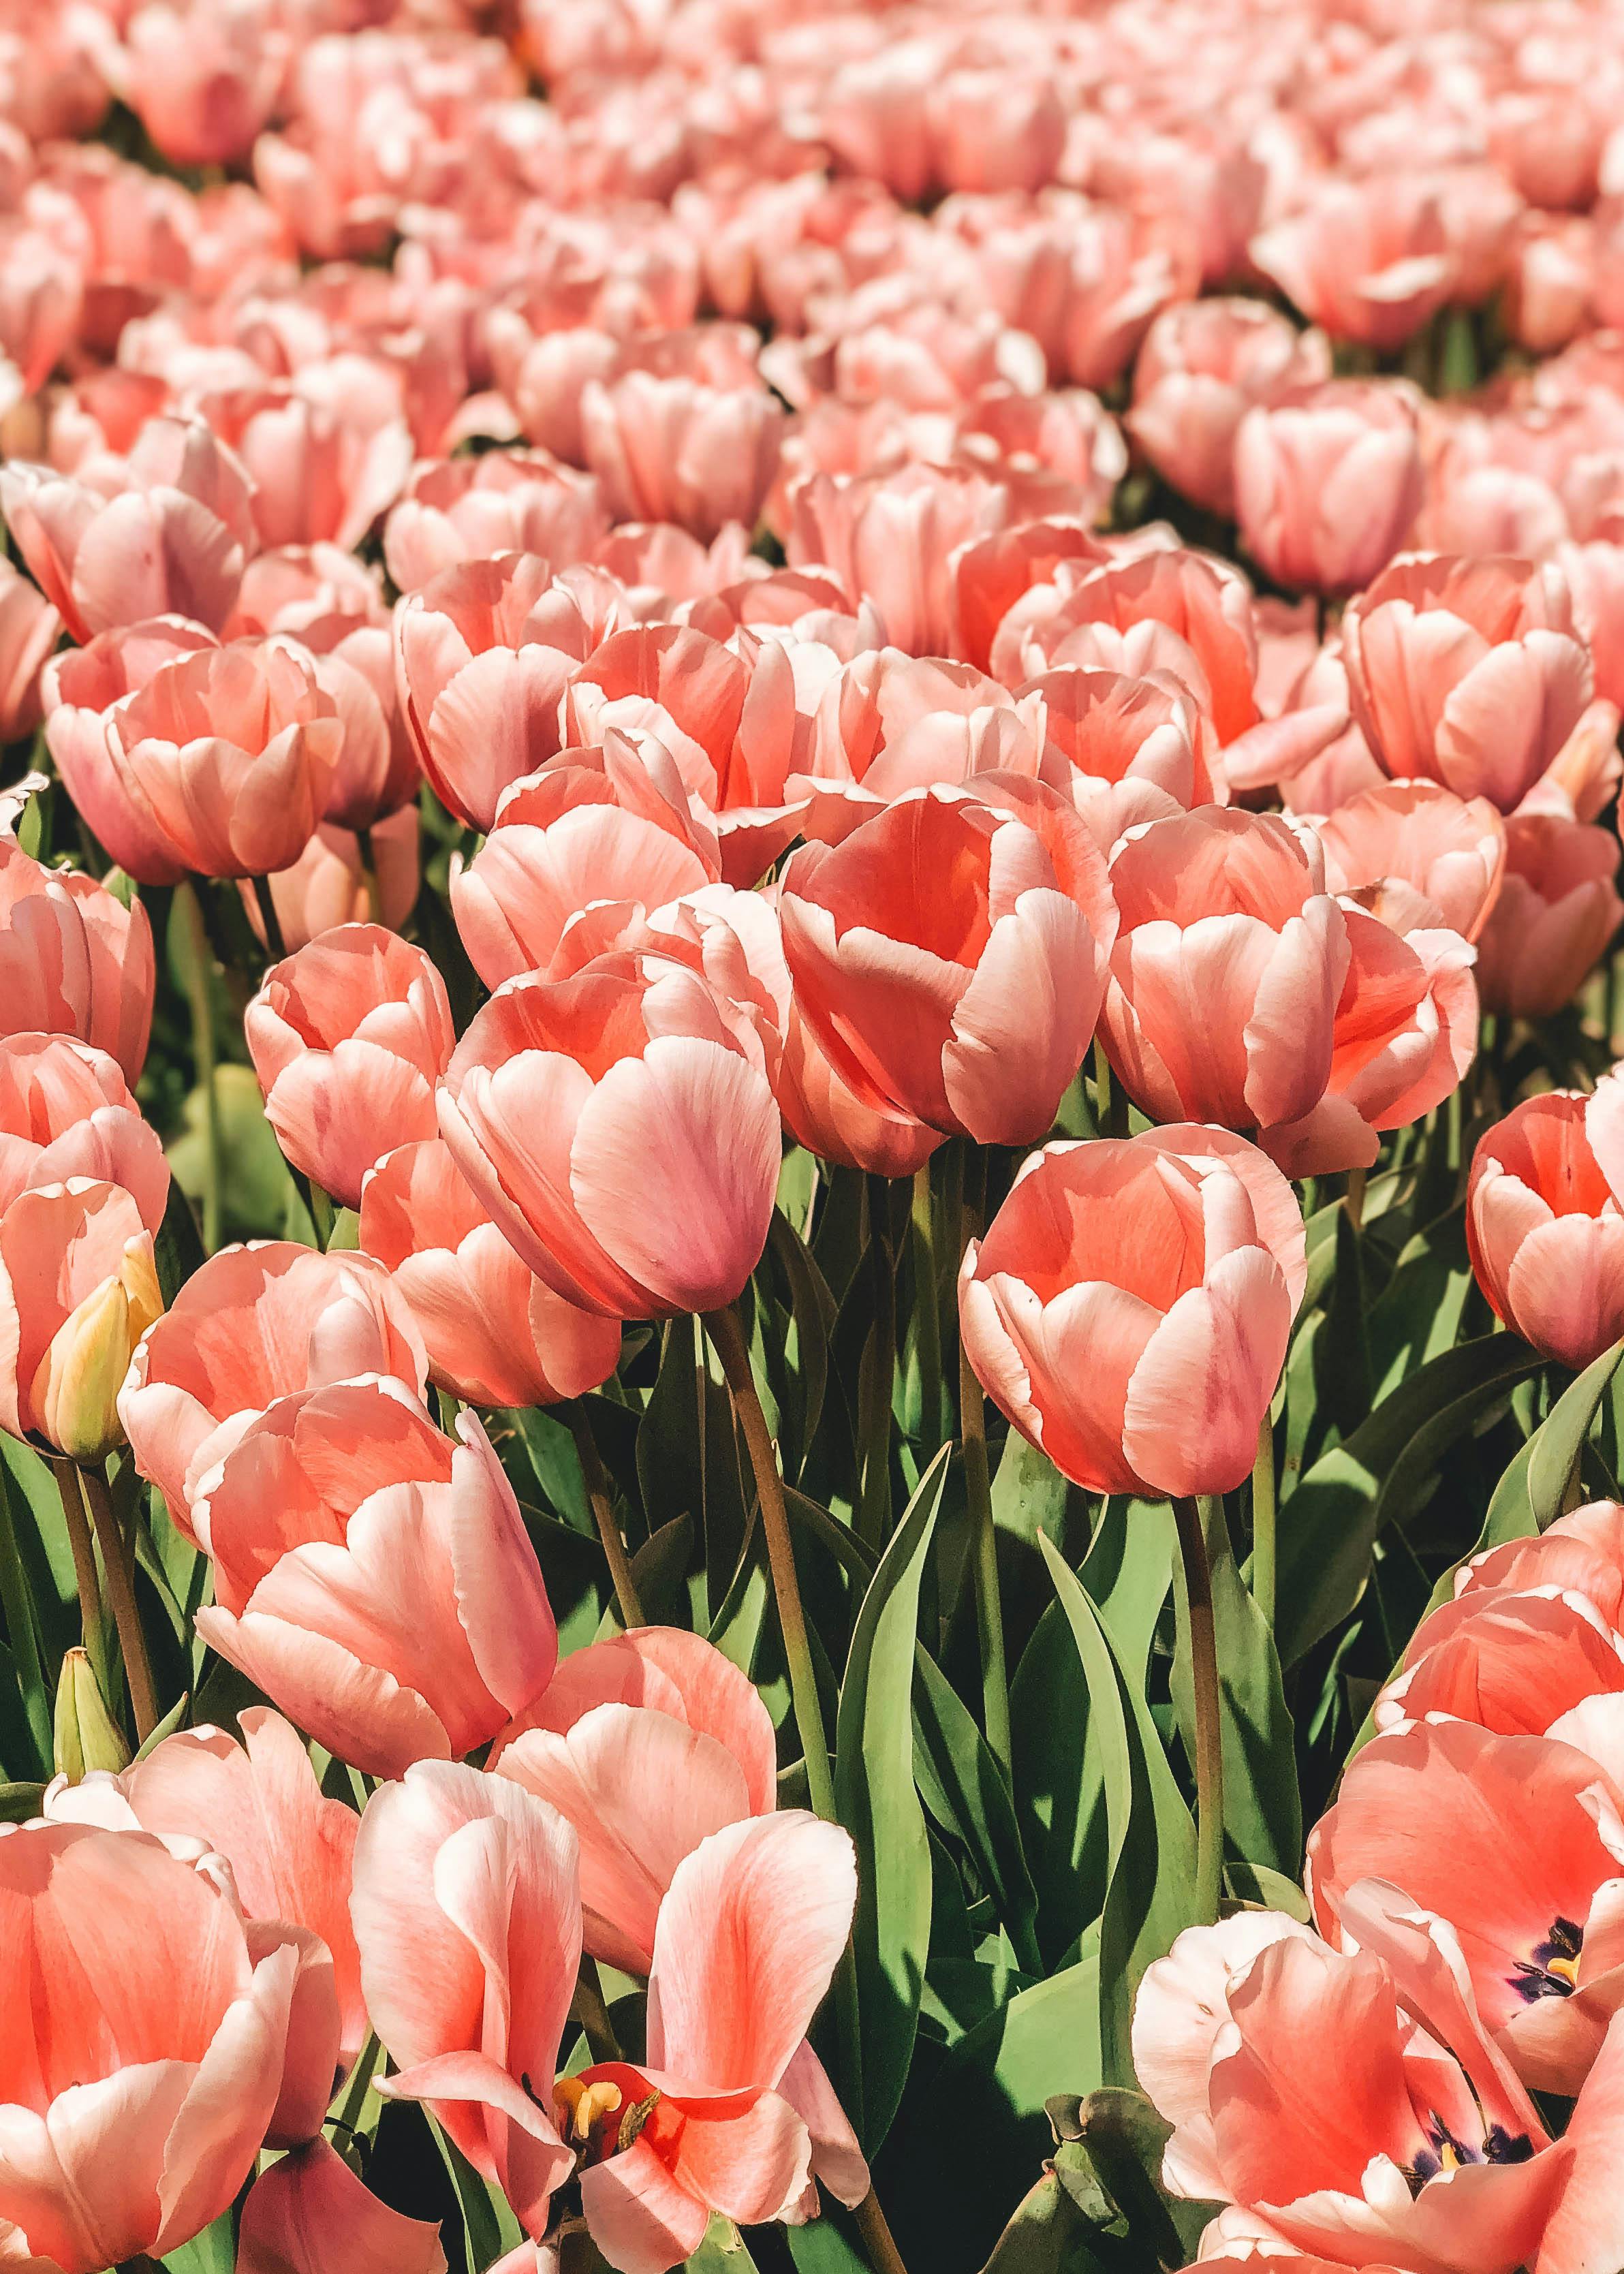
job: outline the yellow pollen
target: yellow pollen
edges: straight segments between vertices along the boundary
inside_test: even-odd
[[[1561,1979],[1576,1988],[1579,1962],[1578,1958],[1559,1957],[1547,1962],[1544,1969],[1547,1975]]]
[[[619,2086],[607,2080],[587,2084],[577,2077],[568,2076],[558,2079],[554,2090],[555,2106],[560,2130],[579,2142],[587,2142],[598,2121],[620,2109],[623,2096]]]
[[[1462,2167],[1462,2159],[1453,2142],[1447,2140],[1442,2143],[1440,2151],[1440,2168],[1445,2171],[1452,2171]]]

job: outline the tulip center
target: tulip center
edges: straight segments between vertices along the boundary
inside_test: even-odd
[[[1554,1920],[1546,1939],[1535,1946],[1529,1960],[1515,1962],[1510,1984],[1525,2002],[1531,2003],[1546,1997],[1568,1997],[1575,1989],[1583,1931],[1574,1921],[1560,1916]]]
[[[595,2165],[630,2148],[646,2132],[650,2132],[650,2142],[658,2150],[670,2134],[681,2130],[681,2119],[674,2108],[668,2109],[660,2090],[628,2064],[606,2062],[577,2076],[560,2077],[554,2085],[554,2117],[562,2137],[580,2153],[583,2164]]]
[[[1457,2137],[1435,2112],[1425,2127],[1428,2144],[1420,2150],[1404,2173],[1413,2199],[1428,2180],[1469,2165],[1516,2164],[1530,2160],[1534,2152],[1532,2141],[1527,2134],[1512,2135],[1502,2125],[1489,2126],[1480,2146],[1475,2146]]]

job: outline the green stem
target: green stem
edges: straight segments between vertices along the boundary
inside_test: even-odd
[[[878,1174],[867,1177],[868,1242],[874,1322],[869,1348],[872,1360],[862,1385],[861,1487],[855,1530],[869,1547],[878,1551],[889,1537],[891,1502],[891,1447],[896,1351],[896,1306],[895,1262],[891,1235],[890,1181]]]
[[[924,1162],[914,1177],[911,1214],[916,1269],[914,1302],[915,1342],[921,1388],[921,1406],[925,1446],[933,1449],[940,1442],[943,1398],[941,1311],[941,1292],[938,1281],[930,1161]]]
[[[960,1422],[966,1504],[971,1527],[971,1558],[983,1683],[983,1721],[989,1748],[1007,1768],[1011,1754],[1007,1668],[982,1390],[960,1335],[959,1367]],[[978,1153],[966,1161],[958,1246],[960,1259],[970,1239],[978,1235],[984,1201],[985,1158]]]
[[[50,1463],[56,1478],[74,1570],[79,1605],[83,1643],[94,1663],[99,1665],[102,1656],[100,1643],[102,1627],[102,1608],[94,1547],[80,1487],[80,1474],[76,1464],[65,1457],[57,1457]]]
[[[268,962],[278,962],[285,959],[287,952],[279,918],[274,905],[269,877],[257,876],[252,880],[265,935]]]
[[[1264,1617],[1272,1628],[1274,1617],[1276,1588],[1276,1495],[1273,1419],[1267,1409],[1260,1423],[1257,1453],[1252,1473],[1252,1584],[1253,1596]]]
[[[873,2187],[855,2209],[854,2218],[874,2274],[906,2274],[906,2270]]]
[[[1210,1567],[1201,1517],[1194,1499],[1177,1498],[1172,1502],[1184,1579],[1194,1709],[1197,1800],[1197,1856],[1195,1924],[1214,1924],[1218,1920],[1222,1883],[1223,1830],[1223,1767],[1214,1625]]]
[[[613,1508],[610,1487],[583,1404],[574,1399],[561,1409],[575,1444],[590,1506],[607,1561],[623,1624],[628,1630],[646,1623],[628,1555]]]
[[[1357,1231],[1361,1230],[1367,1172],[1364,1167],[1356,1167],[1349,1171],[1347,1188],[1344,1203],[1353,1228]]]
[[[208,969],[211,959],[198,881],[188,877],[177,889],[186,937],[185,987],[189,1004],[195,1072],[205,1105],[202,1236],[206,1254],[214,1254],[221,1244],[222,1138],[216,1078],[216,1058],[213,1010]]]
[[[382,2052],[381,2044],[375,2033],[370,2033],[352,2072],[341,2106],[332,2120],[338,2130],[352,2135],[357,2127],[366,2093],[378,2067]]]
[[[129,1544],[123,1540],[105,1476],[92,1464],[80,1466],[78,1479],[94,1523],[128,1683],[139,1743],[145,1743],[159,1719],[153,1680],[133,1587],[133,1532]]]
[[[594,2064],[620,2061],[623,2057],[605,2000],[598,1969],[595,1962],[588,1959],[583,1962],[570,2008],[571,2015],[585,2037]]]
[[[790,1676],[793,1706],[805,1759],[810,1796],[815,1811],[828,1821],[835,1818],[834,1788],[821,1705],[774,1444],[755,1384],[747,1343],[737,1313],[732,1306],[705,1314],[704,1323],[726,1378],[754,1472]]]
[[[1095,1093],[1095,1126],[1100,1133],[1114,1139],[1125,1137],[1127,1133],[1127,1096],[1120,1084],[1114,1081],[1102,1037],[1096,1033],[1093,1047],[1093,1055]]]

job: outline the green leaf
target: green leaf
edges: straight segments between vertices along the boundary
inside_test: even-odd
[[[215,1081],[221,1143],[222,1232],[226,1239],[281,1235],[289,1204],[298,1201],[294,1184],[266,1116],[257,1079],[251,1066],[228,1063],[216,1067]],[[168,1147],[172,1174],[186,1198],[200,1207],[206,1175],[206,1109],[202,1090],[194,1088],[184,1103],[183,1132]]]
[[[713,2216],[699,2248],[684,2263],[692,2274],[756,2274],[756,2264],[735,2224],[719,2216]]]
[[[462,2210],[471,2268],[485,2269],[523,2241],[523,2234],[500,2187],[483,2180],[438,2123],[431,2119],[429,2123]]]
[[[930,1813],[968,1849],[979,1878],[989,1894],[1020,1966],[1034,1976],[1043,1970],[1035,1937],[1036,1899],[1022,1849],[1009,1785],[1002,1766],[960,1698],[921,1645],[917,1647],[914,1698],[915,1781]]]
[[[1075,2111],[1076,2133],[1101,2185],[1129,2225],[1132,2237],[1165,2266],[1176,2266],[1196,2247],[1213,2210],[1207,2205],[1175,2204],[1172,2212],[1158,2182],[1163,2150],[1173,2128],[1136,2089],[1106,2086],[1090,2093]]]
[[[1080,2147],[1064,2142],[1006,2225],[982,2270],[982,2274],[1101,2274],[1116,2261],[1101,2255],[1101,2227],[1112,2217],[1112,2207],[1100,2192]],[[1078,2187],[1092,2185],[1101,2217],[1094,2218],[1078,2199]],[[1062,2171],[1063,2156],[1082,2168]]]
[[[1261,1908],[1282,1911],[1304,1924],[1312,1923],[1312,1910],[1301,1883],[1263,1866],[1235,1858],[1226,1864],[1225,1878],[1231,1894],[1237,1901]]]
[[[853,1935],[861,2040],[861,2116],[847,2104],[865,2150],[870,2153],[883,2140],[897,2111],[912,2059],[929,1946],[931,1909],[931,1866],[924,1816],[914,1780],[912,1697],[921,1582],[947,1472],[948,1448],[943,1448],[928,1469],[878,1566],[859,1612],[838,1708],[835,1781],[838,1814],[857,1844],[860,1892]]]
[[[1527,1477],[1529,1502],[1535,1529],[1542,1532],[1560,1515],[1570,1481],[1575,1479],[1584,1446],[1605,1397],[1624,1356],[1624,1341],[1600,1354],[1561,1394],[1532,1439]]]
[[[1101,2044],[1104,2081],[1128,2082],[1134,2077],[1129,2040],[1133,1993],[1147,1964],[1168,1951],[1175,1937],[1194,1916],[1194,1831],[1140,1686],[1127,1677],[1088,1594],[1046,1539],[1041,1543],[1075,1641],[1101,1738],[1109,1861],[1100,1943]]]
[[[231,2213],[229,2210],[186,2244],[167,2253],[162,2263],[174,2274],[232,2274],[237,2258]]]

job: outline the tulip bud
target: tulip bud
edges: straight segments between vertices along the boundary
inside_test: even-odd
[[[109,1713],[86,1651],[75,1646],[64,1653],[56,1700],[54,1728],[54,1762],[56,1772],[75,1785],[94,1770],[120,1773],[130,1763],[131,1754],[126,1740]]]
[[[39,1427],[49,1442],[76,1461],[100,1461],[124,1438],[116,1404],[138,1343],[163,1310],[150,1235],[145,1233],[126,1241],[118,1270],[84,1298],[52,1337],[31,1385],[31,1399]]]

